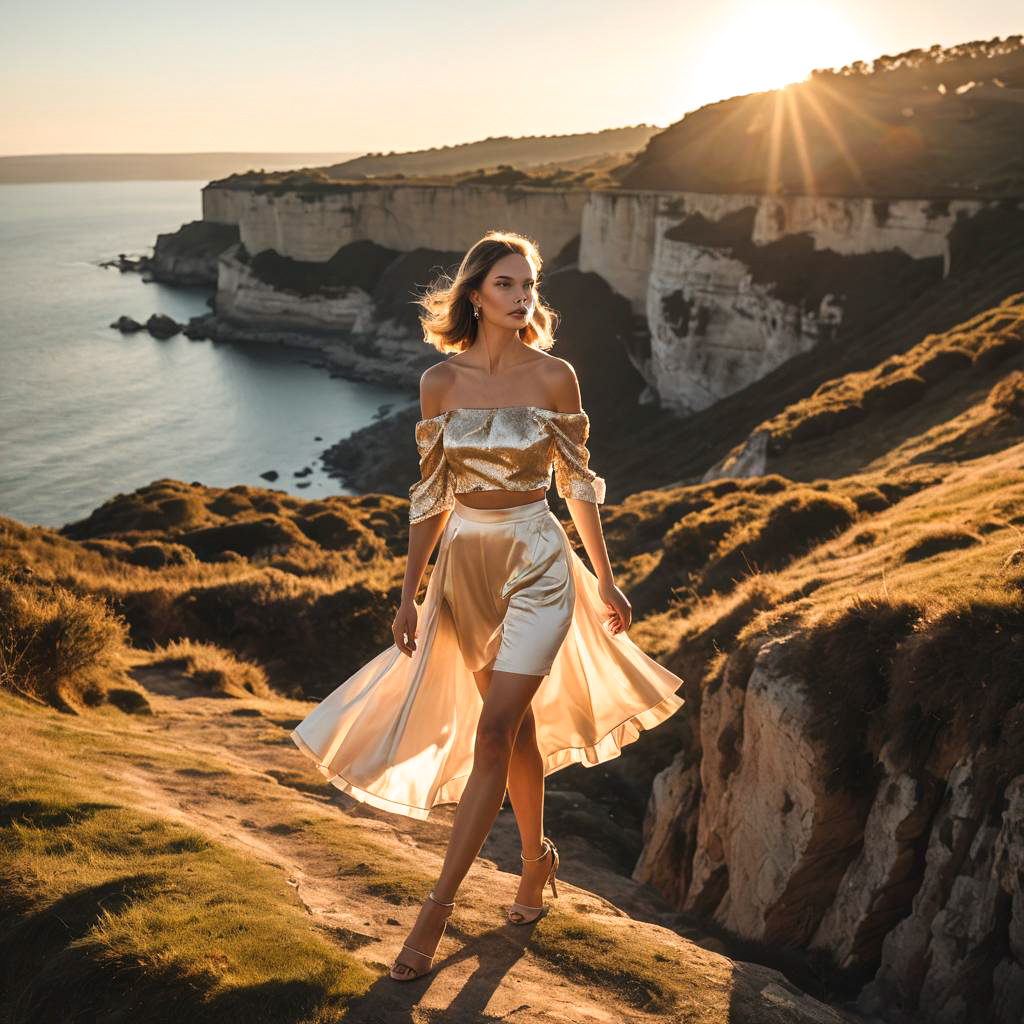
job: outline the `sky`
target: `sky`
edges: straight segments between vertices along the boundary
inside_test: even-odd
[[[455,0],[243,0],[0,0],[0,102],[3,113],[0,155],[69,153],[254,151],[313,152],[392,152],[459,144],[494,136],[559,135],[647,123],[664,128],[705,103],[802,79],[810,70],[915,49],[1024,32],[1024,0],[817,0],[718,0],[700,3],[645,0],[517,0],[507,3]]]

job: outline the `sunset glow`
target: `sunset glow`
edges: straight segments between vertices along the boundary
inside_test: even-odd
[[[797,2],[748,3],[730,9],[719,30],[709,36],[694,72],[702,93],[709,102],[737,95],[772,89],[801,80],[813,69],[840,66],[856,59],[871,48],[850,20],[828,6]]]

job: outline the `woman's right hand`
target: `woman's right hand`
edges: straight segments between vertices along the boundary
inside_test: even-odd
[[[412,600],[401,604],[395,617],[392,628],[394,640],[400,651],[410,657],[415,649],[415,639],[418,635],[417,626],[418,614],[416,606]]]

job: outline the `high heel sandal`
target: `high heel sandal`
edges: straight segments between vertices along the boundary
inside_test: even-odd
[[[543,853],[538,858],[526,858],[521,854],[521,859],[525,862],[535,862],[547,857],[548,853],[552,854],[552,866],[543,885],[550,883],[553,897],[557,898],[558,894],[555,883],[555,877],[559,863],[559,855],[554,843],[549,838],[543,837],[542,844],[545,848]],[[514,902],[506,915],[510,923],[520,925],[528,924],[536,921],[544,910],[544,906],[538,907],[531,907],[521,903]],[[513,915],[518,916],[517,920]],[[532,916],[527,915],[532,912]]]
[[[389,975],[392,979],[399,981],[410,981],[423,976],[432,969],[434,956],[446,929],[448,920],[455,905],[455,901],[448,903],[439,902],[431,891],[427,897],[442,907],[451,908],[446,916],[433,954],[427,954],[415,949],[403,942],[403,949],[408,950],[427,964],[418,971],[414,965],[397,958],[391,968]],[[400,965],[409,969],[406,973],[394,974],[395,967]],[[398,956],[402,956],[401,951]]]

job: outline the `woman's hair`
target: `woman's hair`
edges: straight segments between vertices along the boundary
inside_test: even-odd
[[[426,312],[419,317],[424,333],[424,341],[442,352],[464,351],[475,342],[480,321],[473,314],[473,306],[469,296],[471,290],[480,288],[494,264],[508,253],[518,253],[528,258],[535,268],[536,279],[540,277],[542,261],[536,244],[525,236],[514,232],[493,230],[488,232],[467,251],[453,279],[443,272],[423,295],[417,297],[416,301]],[[550,349],[554,343],[553,334],[558,322],[558,314],[543,304],[538,297],[531,320],[519,329],[521,340],[538,349]]]

